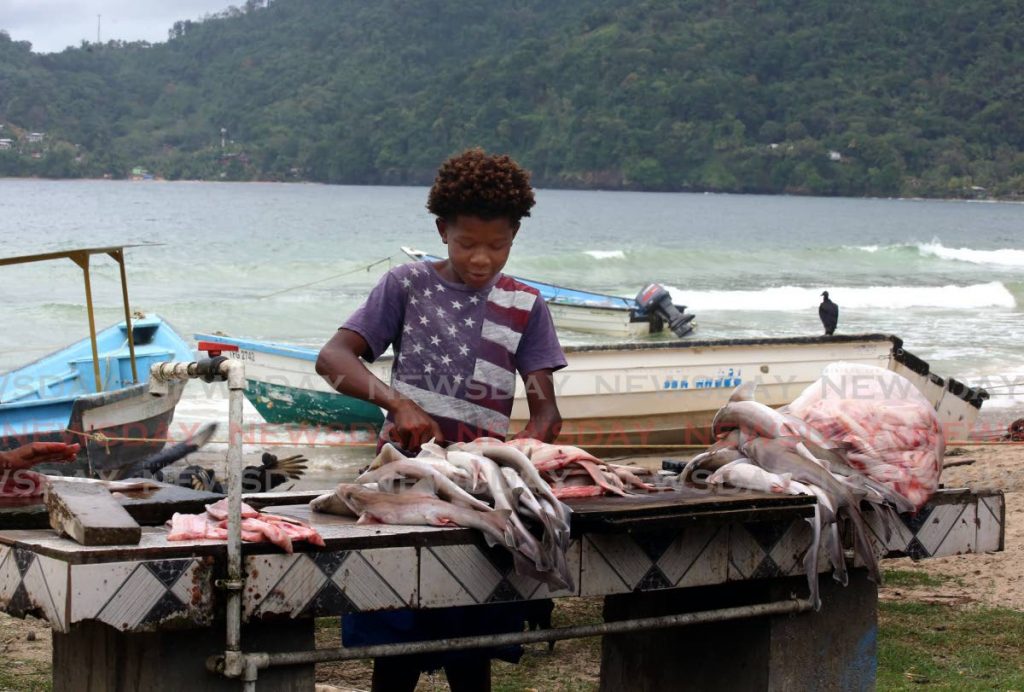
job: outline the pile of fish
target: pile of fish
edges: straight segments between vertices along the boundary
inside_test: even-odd
[[[358,517],[358,523],[374,523],[470,527],[481,531],[489,545],[501,545],[511,552],[517,573],[533,577],[557,589],[574,589],[574,581],[566,562],[570,531],[570,509],[559,498],[591,496],[604,493],[627,494],[632,486],[646,491],[652,488],[636,476],[645,470],[605,464],[578,448],[545,444],[537,440],[519,439],[506,443],[493,438],[481,438],[468,443],[455,443],[445,448],[432,442],[424,445],[418,457],[408,458],[391,445],[385,445],[376,459],[354,483],[339,485],[335,492],[318,497],[309,504],[314,511]]]
[[[313,545],[324,547],[324,541],[315,529],[298,519],[259,512],[243,502],[242,507],[242,540],[246,542],[271,542],[290,554],[293,552],[293,541],[305,541]],[[228,540],[228,507],[226,498],[207,506],[204,514],[187,514],[175,513],[169,523],[168,541],[196,540],[201,539]]]
[[[861,502],[868,502],[882,519],[887,534],[899,519],[895,513],[916,511],[936,489],[944,445],[935,411],[910,383],[897,374],[878,368],[837,363],[827,367],[822,377],[789,406],[776,411],[754,400],[754,383],[738,386],[725,406],[717,413],[712,425],[717,442],[689,462],[679,476],[683,483],[723,484],[768,492],[814,495],[817,500],[814,518],[809,519],[814,535],[804,562],[813,601],[819,606],[817,572],[818,553],[822,540],[836,579],[846,585],[847,575],[838,518],[849,517],[854,549],[877,584],[881,581],[878,560],[861,512]],[[853,391],[849,388],[850,378],[863,378]]]
[[[651,470],[641,467],[606,462],[574,446],[548,444],[529,439],[520,439],[506,443],[524,452],[541,475],[550,485],[555,496],[561,498],[571,498],[590,497],[608,494],[621,496],[670,489],[663,486],[657,486],[641,479],[652,475]]]

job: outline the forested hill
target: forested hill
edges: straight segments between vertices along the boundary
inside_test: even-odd
[[[472,144],[511,154],[532,170],[540,186],[860,195],[980,196],[1024,198],[1024,2],[1020,0],[676,0],[432,0],[248,0],[245,7],[172,27],[166,44],[86,44],[51,56],[31,53],[29,45],[0,34],[0,134],[12,142],[0,151],[0,175],[127,176],[136,165],[166,178],[300,180],[342,183],[425,184],[443,158]]]

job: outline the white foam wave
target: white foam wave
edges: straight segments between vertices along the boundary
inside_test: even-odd
[[[877,253],[881,247],[877,245],[869,245],[867,246],[857,246],[855,249],[863,251],[869,253]]]
[[[609,251],[603,250],[587,250],[582,252],[598,260],[613,259],[625,259],[625,253],[621,250],[613,250]]]
[[[813,309],[820,303],[822,290],[830,290],[831,298],[844,309],[902,309],[928,307],[957,309],[991,307],[1016,308],[1016,302],[1010,291],[999,281],[965,286],[952,285],[927,287],[819,287],[813,288],[792,286],[772,287],[751,291],[695,291],[667,286],[675,303],[687,305],[690,310],[698,314],[702,311],[802,311]]]
[[[1024,267],[1024,250],[1016,249],[981,250],[967,248],[948,248],[935,240],[930,243],[918,244],[918,251],[923,256],[933,256],[942,259],[978,264],[1018,267]]]

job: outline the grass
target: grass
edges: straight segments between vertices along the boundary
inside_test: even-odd
[[[50,665],[45,662],[37,662],[13,659],[0,653],[0,692],[32,692],[47,691],[51,689],[51,676]]]
[[[922,588],[932,588],[939,587],[951,582],[962,586],[962,579],[944,575],[932,574],[921,571],[886,569],[883,574],[885,587]]]
[[[956,607],[907,601],[879,603],[879,645],[878,690],[918,690],[924,688],[958,690],[1024,690],[1024,612],[1000,608]]]
[[[1024,691],[1024,612],[1007,609],[936,605],[912,601],[879,602],[878,690],[981,690]],[[558,641],[553,654],[547,654],[546,645],[529,645],[519,666],[496,662],[493,666],[493,689],[497,692],[521,692],[525,690],[556,690],[566,692],[583,692],[597,689],[600,660],[600,638]],[[26,660],[0,649],[0,691],[33,692],[50,689],[49,663],[45,661]],[[563,626],[601,621],[601,598],[556,600],[553,626]],[[317,681],[364,689],[369,687],[370,662],[317,665]],[[885,577],[889,582],[912,586],[936,586],[947,580],[910,571],[888,570]],[[338,618],[326,618],[317,622],[317,639],[320,646],[338,645]],[[443,674],[421,677],[420,690],[448,690]]]

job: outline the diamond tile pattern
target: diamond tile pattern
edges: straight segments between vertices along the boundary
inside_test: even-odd
[[[416,606],[418,592],[416,547],[284,555],[269,555],[251,556],[246,559],[247,583],[243,598],[243,617],[247,619],[279,615],[286,615],[292,618]]]
[[[811,528],[803,518],[776,522],[715,524],[695,522],[670,530],[586,534],[574,540],[566,556],[570,573],[577,577],[576,590],[553,592],[539,580],[516,575],[510,555],[479,543],[247,556],[245,565],[248,576],[243,597],[244,618],[285,617],[298,618],[410,607],[427,608],[577,595],[600,595],[714,584],[728,581],[803,574],[803,557],[812,540]],[[31,613],[47,619],[55,630],[66,632],[75,621],[98,620],[125,631],[154,631],[169,623],[207,625],[215,619],[214,564],[208,557],[71,564],[21,547],[0,545],[0,611],[21,617]],[[889,537],[874,512],[864,513],[879,554],[920,558],[1003,549],[1004,498],[1000,495],[950,494],[941,494],[913,516],[903,516]],[[819,570],[827,569],[827,561],[819,555]]]
[[[499,549],[486,548],[475,544],[438,546],[423,548],[420,553],[420,607],[440,607],[523,600],[575,595],[578,591],[554,591],[541,581],[515,574],[513,562],[507,552]],[[566,554],[569,573],[578,578],[580,571],[580,542],[572,541]]]

